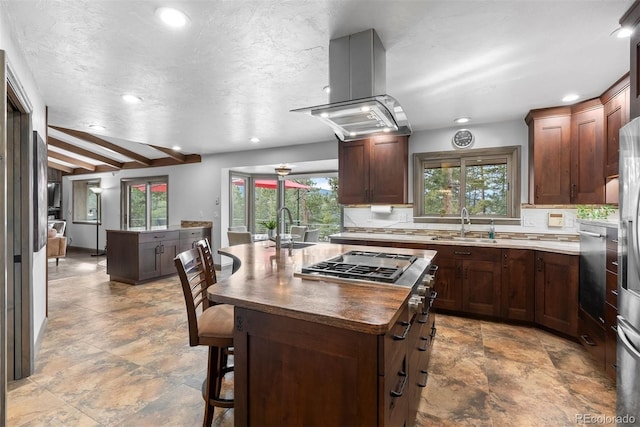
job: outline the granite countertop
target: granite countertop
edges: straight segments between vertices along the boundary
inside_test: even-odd
[[[331,235],[330,237],[343,239],[364,240],[370,242],[378,241],[383,242],[414,243],[421,243],[433,245],[447,245],[470,246],[523,249],[528,249],[572,255],[579,255],[580,251],[580,247],[579,242],[569,242],[536,240],[514,239],[499,239],[477,238],[460,239],[456,238],[438,238],[434,236],[424,235],[369,233],[344,232]]]
[[[620,222],[619,220],[603,219],[592,220],[590,219],[579,219],[576,221],[580,224],[599,226],[610,227],[618,227]]]
[[[208,295],[210,300],[255,310],[366,333],[379,335],[387,332],[400,314],[400,309],[409,297],[410,288],[381,284],[361,284],[305,279],[294,276],[303,266],[322,261],[350,250],[364,250],[366,246],[319,243],[303,249],[295,249],[290,257],[286,248],[277,253],[275,247],[258,242],[219,249],[219,253],[241,260],[241,264],[236,272],[226,279],[209,288]],[[435,255],[436,251],[393,248],[388,252],[412,254],[431,260]],[[380,251],[378,246],[370,249]]]
[[[190,229],[211,228],[206,226],[191,226],[187,227],[179,225],[171,225],[152,229],[132,228],[112,229],[106,230],[109,231],[122,232],[129,233],[152,233],[168,231],[177,231]]]

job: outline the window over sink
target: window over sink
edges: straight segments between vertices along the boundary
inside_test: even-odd
[[[517,218],[520,213],[520,146],[485,149],[422,153],[414,154],[414,222],[425,222],[438,218],[458,218],[464,206],[474,218]]]

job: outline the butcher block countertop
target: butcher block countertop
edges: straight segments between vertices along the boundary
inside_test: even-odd
[[[274,246],[268,246],[263,241],[219,249],[219,253],[239,260],[241,264],[236,272],[208,289],[209,300],[249,309],[370,334],[385,334],[395,322],[410,294],[410,288],[381,284],[343,283],[319,280],[309,280],[294,276],[302,267],[325,260],[351,250],[368,250],[393,253],[411,254],[431,260],[436,255],[436,251],[319,243],[306,248],[294,249],[291,256],[285,247],[277,254]]]

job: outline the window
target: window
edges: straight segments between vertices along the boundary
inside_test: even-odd
[[[477,150],[425,153],[414,154],[414,211],[416,217],[458,217],[463,207],[467,208],[472,217],[511,218],[519,216],[519,205],[520,190],[519,178],[520,146]]]
[[[90,222],[94,223],[101,218],[100,205],[100,195],[90,189],[95,188],[100,188],[101,181],[97,178],[92,180],[79,180],[73,181],[72,189],[73,211],[73,222],[76,223]]]
[[[168,223],[168,176],[158,177],[141,178],[122,180],[121,183],[122,204],[125,213],[122,218],[122,227],[126,229],[141,230],[161,229],[166,227]]]

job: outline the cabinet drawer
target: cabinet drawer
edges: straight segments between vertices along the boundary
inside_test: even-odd
[[[618,291],[617,285],[618,275],[610,271],[606,271],[606,302],[610,304],[615,307],[617,307]]]
[[[429,245],[428,249],[436,250],[438,252],[435,259],[436,265],[441,258],[471,259],[476,260],[501,261],[502,250],[498,248],[475,247],[463,246],[453,246],[433,245]]]
[[[208,237],[208,234],[207,229],[201,228],[196,228],[192,229],[184,229],[179,231],[179,237],[181,240],[190,239],[198,239],[206,237]]]
[[[600,362],[604,365],[605,355],[605,332],[604,325],[600,325],[599,322],[592,318],[581,309],[579,311],[578,330],[578,334],[581,344]]]
[[[618,264],[617,251],[606,250],[606,255],[606,269],[614,273],[618,273]]]
[[[616,307],[611,305],[612,304],[605,303],[605,327],[607,328],[607,332],[612,331],[612,327],[616,328],[617,322],[617,316],[618,312]]]
[[[159,232],[145,233],[140,233],[139,238],[139,243],[157,242],[167,240],[179,240],[179,231],[157,231]]]

